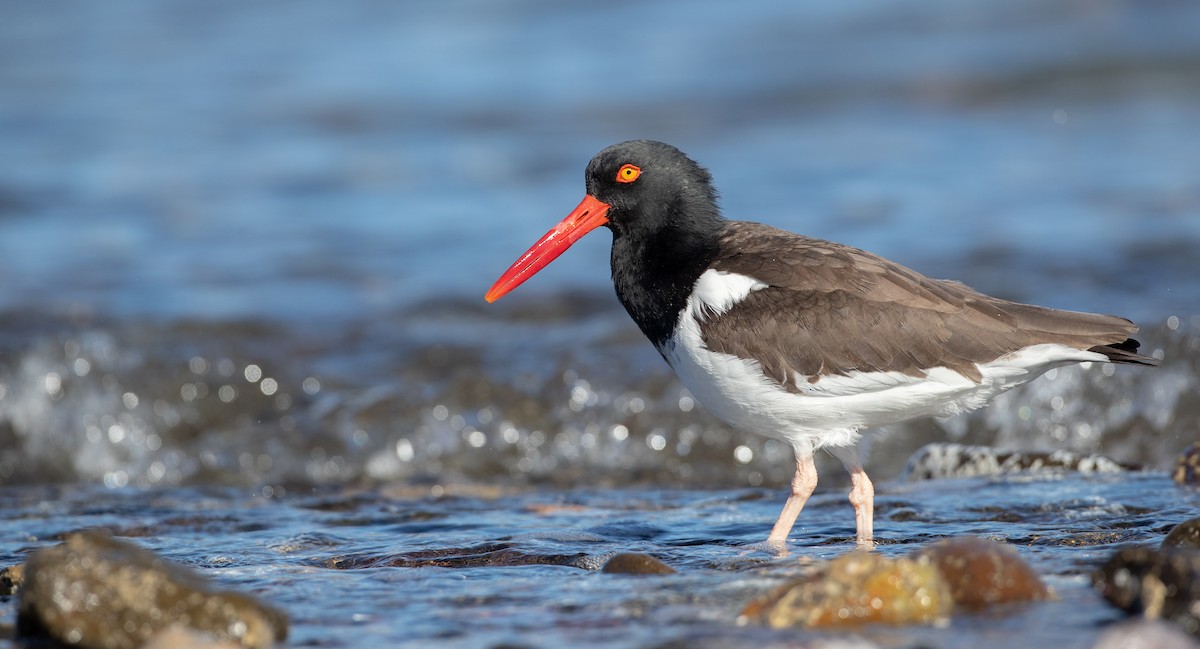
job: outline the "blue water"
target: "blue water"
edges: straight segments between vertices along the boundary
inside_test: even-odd
[[[1200,158],[1188,135],[1197,120],[1196,7],[1185,1],[1127,7],[1060,4],[853,3],[753,10],[723,3],[668,2],[621,7],[519,3],[270,3],[247,7],[121,1],[56,11],[42,4],[11,7],[0,44],[0,118],[2,306],[167,317],[357,320],[435,296],[476,297],[518,252],[574,205],[582,191],[582,165],[603,145],[639,136],[672,142],[712,168],[729,214],[856,244],[935,274],[962,278],[990,291],[1067,307],[1118,310],[1140,318],[1189,313],[1198,291],[1184,270],[1200,239],[1199,196],[1193,173]],[[580,245],[526,292],[607,290],[606,244],[603,233]]]
[[[942,627],[867,627],[851,632],[775,631],[736,622],[747,602],[803,571],[801,566],[853,550],[853,515],[843,496],[818,495],[805,510],[793,536],[795,555],[777,559],[742,547],[761,540],[782,499],[769,490],[572,489],[551,491],[475,490],[444,491],[410,487],[361,492],[328,491],[304,496],[266,496],[235,489],[178,489],[171,492],[11,489],[0,496],[5,506],[0,520],[12,542],[0,554],[0,562],[11,563],[65,531],[104,525],[142,545],[206,573],[224,585],[258,593],[291,612],[290,646],[370,647],[375,646],[595,646],[780,646],[832,636],[860,637],[882,647],[1010,647],[1014,636],[1076,649],[1090,647],[1104,625],[1121,618],[1091,589],[1090,573],[1115,547],[1159,541],[1172,522],[1196,513],[1200,495],[1154,475],[1085,478],[1067,476],[1001,480],[959,480],[881,485],[877,525],[882,554],[901,557],[942,536],[975,534],[1012,543],[1057,594],[1055,601],[958,616]],[[481,557],[499,547],[530,557],[576,556],[572,565],[397,567],[424,552],[441,551],[447,559]],[[604,574],[597,570],[614,552],[652,553],[678,571],[663,577]],[[15,602],[0,602],[0,613],[11,619]]]
[[[1080,514],[1083,528],[1135,524],[1129,542],[1152,542],[1196,507],[1161,474],[1200,430],[1200,191],[1195,126],[1200,123],[1200,5],[1186,0],[1131,3],[894,1],[751,5],[710,1],[637,3],[291,1],[253,4],[116,0],[96,4],[9,3],[0,22],[0,500],[0,560],[12,564],[62,531],[96,525],[124,529],[208,511],[216,523],[151,530],[148,545],[289,608],[298,644],[346,646],[437,639],[454,647],[567,642],[640,646],[728,637],[735,646],[780,638],[730,624],[745,594],[777,578],[727,564],[773,520],[791,471],[789,449],[727,429],[693,401],[618,307],[608,279],[608,234],[600,230],[497,305],[481,296],[503,268],[583,197],[582,167],[602,146],[640,136],[672,142],[712,170],[727,214],[860,246],[937,277],[953,277],[991,294],[1063,308],[1119,313],[1142,324],[1143,350],[1164,358],[1161,368],[1065,368],[967,418],[900,425],[882,438],[867,468],[880,484],[893,484],[910,453],[929,440],[1104,453],[1152,472],[1095,484],[1069,478],[1044,491],[1005,481],[978,490],[990,505],[1024,515],[1031,495],[1068,503],[1016,532],[980,513],[937,516],[963,506],[934,483],[903,497],[922,512],[920,531],[901,524],[900,547],[965,532],[1014,540],[1065,595],[1062,603],[882,640],[948,646],[1003,646],[1003,633],[1044,629],[1029,640],[1082,646],[1111,616],[1079,576],[1107,549],[1043,548],[1035,539]],[[475,545],[513,536],[529,548],[567,552],[651,551],[686,569],[635,597],[624,581],[572,568],[535,566],[474,572],[384,568],[337,572],[311,563],[327,555]],[[830,557],[848,549],[842,470],[822,457],[822,496],[798,542]],[[378,496],[352,506],[354,521],[312,514],[307,499],[359,489]],[[527,507],[537,501],[580,503],[617,527],[596,532],[588,514],[529,515]],[[413,496],[435,489],[495,489],[489,499]],[[398,522],[411,507],[447,523],[420,530]],[[360,611],[328,610],[314,593],[364,602]],[[1061,635],[1044,627],[1065,608],[1081,611]],[[447,631],[463,616],[485,620],[475,631]],[[529,596],[504,596],[510,582],[530,588]],[[599,539],[547,540],[586,531]]]

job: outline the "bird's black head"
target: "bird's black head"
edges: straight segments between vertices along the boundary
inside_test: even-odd
[[[609,146],[592,158],[585,172],[587,194],[610,206],[607,213],[608,225],[617,236],[636,231],[653,232],[663,228],[708,229],[717,226],[720,220],[716,194],[709,172],[676,148],[664,143],[647,140],[633,140]]]
[[[629,301],[644,294],[644,302],[675,308],[676,297],[685,294],[715,252],[717,238],[724,226],[709,173],[677,149],[662,143],[639,139],[611,146],[598,153],[586,167],[587,194],[579,205],[524,253],[493,285],[485,297],[491,303],[537,273],[589,231],[605,225],[613,231],[612,276],[624,303],[633,311]],[[668,301],[649,294],[656,290],[665,290],[673,296]]]

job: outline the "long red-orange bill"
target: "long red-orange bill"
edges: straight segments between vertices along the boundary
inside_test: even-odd
[[[588,194],[571,213],[540,239],[503,273],[486,294],[485,298],[490,304],[524,282],[550,263],[586,234],[594,229],[607,223],[607,213],[610,206]]]

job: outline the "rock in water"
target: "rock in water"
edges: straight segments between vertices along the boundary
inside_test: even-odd
[[[1182,548],[1189,548],[1195,550],[1200,550],[1200,517],[1196,517],[1183,522],[1173,528],[1164,540],[1161,547],[1165,549],[1177,547]]]
[[[652,556],[640,553],[618,553],[610,558],[601,569],[603,573],[641,575],[659,575],[676,574],[675,570],[660,560]]]
[[[908,481],[1005,475],[1021,473],[1059,473],[1070,471],[1085,473],[1108,473],[1132,470],[1136,467],[1118,462],[1101,455],[1083,455],[1060,450],[1050,452],[1006,450],[983,446],[974,446],[949,443],[931,443],[919,449],[909,458],[903,473]]]
[[[956,605],[969,610],[978,610],[997,604],[1043,600],[1051,597],[1051,593],[1031,567],[1009,545],[975,537],[966,537],[941,541],[924,548],[914,558],[932,563],[938,570],[948,585]]]
[[[0,596],[10,596],[19,592],[24,579],[24,564],[17,564],[0,570]]]
[[[863,551],[856,551],[830,561],[819,573],[787,584],[747,606],[742,616],[764,622],[775,628],[799,626],[814,628],[840,627],[870,623],[907,624],[931,623],[948,617],[954,603],[947,585],[933,566],[905,558],[891,559]]]
[[[158,632],[175,625],[224,642],[233,641],[245,647],[264,648],[286,638],[287,616],[247,595],[215,589],[207,579],[185,567],[174,564],[142,548],[97,531],[71,534],[62,544],[33,553],[25,564],[25,579],[21,590],[17,626],[17,636],[49,637],[61,643],[87,648],[106,649],[137,649]]]
[[[1194,442],[1181,453],[1177,460],[1173,476],[1175,482],[1182,485],[1200,485],[1200,442]]]
[[[1111,604],[1131,614],[1141,615],[1146,618],[1170,621],[1192,635],[1200,635],[1200,552],[1188,549],[1169,549],[1131,548],[1117,551],[1093,577],[1094,585]]]

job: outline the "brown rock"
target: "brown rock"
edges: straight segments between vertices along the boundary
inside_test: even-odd
[[[743,616],[766,623],[775,628],[802,626],[814,628],[842,627],[870,623],[903,624],[928,624],[947,617],[953,605],[948,586],[934,566],[905,558],[890,559],[864,551],[856,551],[831,561],[816,573],[785,585],[769,595],[753,602],[743,611]]]
[[[1148,548],[1130,548],[1117,551],[1093,577],[1094,585],[1110,604],[1131,614],[1140,615],[1148,619],[1161,619],[1174,623],[1190,634],[1200,635],[1200,553],[1189,549],[1174,548],[1163,550]]]
[[[675,570],[660,560],[652,556],[639,553],[620,553],[615,555],[607,561],[601,571],[606,573],[640,575],[657,575],[676,574]]]
[[[1164,549],[1177,547],[1182,548],[1200,549],[1200,517],[1185,521],[1174,527],[1168,534],[1161,546]]]
[[[976,537],[942,540],[921,550],[914,557],[921,561],[926,561],[935,566],[945,580],[957,605],[970,610],[978,610],[994,604],[1043,600],[1051,597],[1051,593],[1030,566],[1022,560],[1013,548],[1004,544]]]
[[[0,596],[10,596],[17,593],[20,589],[24,579],[24,564],[18,564],[0,570]]]
[[[1200,442],[1195,442],[1183,450],[1177,460],[1173,476],[1174,481],[1182,485],[1200,485]]]
[[[26,562],[25,582],[20,594],[17,628],[17,636],[48,637],[58,642],[85,648],[121,649],[141,647],[156,633],[175,625],[213,638],[220,642],[234,642],[246,647],[268,647],[287,636],[287,616],[247,595],[215,589],[207,579],[184,567],[169,562],[144,549],[101,532],[71,534],[62,544],[33,553]]]

